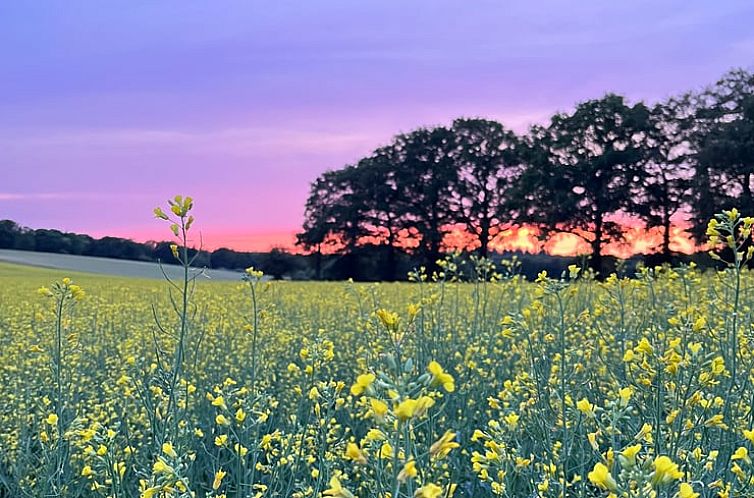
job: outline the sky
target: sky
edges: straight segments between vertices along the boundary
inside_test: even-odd
[[[168,228],[153,218],[152,209],[177,193],[195,197],[197,223],[204,246],[254,250],[290,245],[301,222],[310,182],[323,172],[356,161],[397,134],[422,126],[445,124],[460,116],[493,118],[518,131],[609,90],[652,102],[711,83],[729,69],[754,65],[754,3],[748,1],[523,1],[411,0],[318,1],[52,0],[44,2],[0,2],[0,219],[11,219],[27,226],[148,240],[169,238]]]

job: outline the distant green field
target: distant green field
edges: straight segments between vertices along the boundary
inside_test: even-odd
[[[109,281],[138,280],[133,278],[84,272],[71,271],[62,269],[38,267],[0,261],[0,280],[17,281],[22,279],[31,286],[35,286],[48,285],[50,282],[59,280],[65,277],[68,277],[80,282],[95,282],[100,283]]]
[[[84,256],[0,249],[0,263],[10,263],[23,266],[24,270],[18,270],[27,273],[36,268],[59,270],[66,275],[72,273],[86,273],[152,279],[162,279],[163,277],[159,264],[149,262],[133,261]],[[206,275],[213,280],[227,280],[236,281],[240,280],[240,273],[226,270],[207,270]],[[182,268],[172,265],[164,265],[163,270],[172,278],[181,278]]]

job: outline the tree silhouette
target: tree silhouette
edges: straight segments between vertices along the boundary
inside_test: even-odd
[[[650,126],[645,145],[642,182],[633,192],[633,204],[636,214],[645,221],[647,228],[660,227],[662,231],[662,241],[660,253],[665,261],[669,261],[672,254],[670,247],[673,216],[686,207],[691,193],[693,170],[688,158],[688,136],[682,122],[687,106],[681,101],[671,100],[665,103],[656,105],[651,111]]]
[[[396,255],[400,241],[400,232],[407,228],[406,221],[405,204],[401,200],[401,192],[399,188],[399,176],[396,167],[399,155],[397,149],[391,145],[376,150],[372,155],[358,162],[352,176],[352,201],[358,215],[359,236],[373,243],[383,245],[386,250],[386,258],[382,273],[383,280],[394,280],[396,276]]]
[[[418,240],[420,257],[430,270],[436,269],[436,262],[440,257],[443,238],[455,221],[452,199],[453,195],[453,187],[457,182],[458,175],[452,154],[455,147],[455,141],[452,131],[445,127],[423,128],[410,133],[397,136],[392,145],[393,150],[391,156],[395,170],[395,180],[400,201],[398,205],[407,227]]]
[[[690,94],[686,97],[693,109],[687,119],[687,126],[691,131],[691,155],[696,170],[692,208],[695,225],[694,233],[698,241],[703,239],[706,222],[714,212],[736,206],[744,212],[754,212],[754,198],[752,194],[754,170],[754,73],[739,69],[725,74],[716,84],[698,94]]]
[[[456,161],[457,179],[454,188],[454,211],[455,221],[462,223],[467,231],[477,238],[480,256],[487,256],[489,243],[494,230],[501,225],[511,226],[512,217],[509,197],[521,171],[521,162],[519,156],[519,138],[511,131],[507,130],[498,122],[485,119],[459,119],[454,121],[452,129],[456,143],[454,155]]]
[[[745,70],[734,70],[705,91],[686,94],[652,106],[651,110],[643,103],[629,104],[615,93],[581,103],[572,112],[555,114],[547,126],[536,126],[520,138],[497,122],[483,118],[454,120],[452,127],[421,128],[401,135],[352,166],[324,174],[313,184],[299,244],[320,254],[322,244],[329,243],[356,257],[349,260],[351,266],[380,259],[383,280],[395,278],[396,257],[411,244],[417,250],[409,257],[432,268],[442,250],[443,239],[449,231],[462,229],[475,240],[470,243],[482,255],[489,255],[489,244],[496,231],[511,224],[531,223],[541,228],[544,235],[560,232],[574,233],[590,245],[593,269],[601,271],[604,244],[624,238],[623,220],[633,215],[643,220],[648,228],[660,227],[663,239],[658,252],[668,261],[674,217],[683,212],[691,212],[692,234],[701,241],[707,220],[717,211],[737,205],[744,212],[754,211],[754,76]]]
[[[591,246],[591,266],[598,272],[602,267],[602,250],[605,243],[622,238],[622,228],[608,216],[623,213],[636,213],[631,201],[632,187],[641,181],[643,174],[641,166],[644,156],[644,144],[650,127],[649,112],[644,104],[627,105],[621,96],[609,94],[602,98],[581,103],[572,114],[556,114],[547,128],[537,127],[532,130],[530,146],[527,156],[529,163],[518,188],[519,220],[536,224],[547,232],[562,231],[576,234]]]
[[[352,249],[357,244],[358,224],[357,213],[351,203],[352,190],[349,184],[350,176],[354,167],[348,167],[342,170],[325,172],[312,183],[310,193],[306,203],[303,229],[297,236],[297,245],[309,250],[313,250],[315,254],[315,270],[316,278],[321,278],[321,268],[323,247],[327,246],[334,250],[341,245],[347,249]]]

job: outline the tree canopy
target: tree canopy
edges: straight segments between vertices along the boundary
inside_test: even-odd
[[[647,229],[658,228],[663,238],[657,249],[664,259],[672,257],[671,234],[675,220],[684,216],[692,235],[700,242],[710,214],[735,205],[747,212],[754,212],[752,177],[754,173],[754,74],[737,68],[709,87],[650,105],[612,93],[576,104],[572,111],[554,114],[547,124],[534,126],[519,136],[499,122],[482,118],[459,118],[449,126],[424,127],[398,136],[353,165],[326,172],[313,182],[299,243],[303,248],[319,250],[328,239],[332,250],[347,253],[364,244],[385,247],[388,255],[385,279],[394,277],[396,247],[412,252],[419,262],[431,268],[444,250],[446,235],[460,231],[468,238],[468,249],[486,256],[494,235],[513,226],[533,225],[544,235],[565,231],[583,239],[590,249],[592,267],[600,272],[605,244],[624,238],[624,219],[640,220]]]

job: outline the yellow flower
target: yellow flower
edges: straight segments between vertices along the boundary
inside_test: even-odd
[[[517,427],[520,417],[518,414],[514,413],[510,413],[504,417],[504,421],[508,427],[508,428],[513,429]]]
[[[367,440],[372,441],[384,440],[386,437],[384,433],[378,429],[372,429],[369,430],[365,436]]]
[[[177,458],[177,454],[174,449],[173,445],[169,442],[165,442],[162,446],[162,452],[168,456],[172,458]]]
[[[75,300],[79,301],[83,299],[85,295],[85,293],[81,287],[77,285],[72,284],[68,286],[69,291],[70,291],[72,296]]]
[[[744,481],[746,478],[746,473],[737,463],[733,463],[730,470],[734,474],[740,479],[738,480]]]
[[[478,429],[475,429],[472,435],[471,440],[472,442],[476,442],[480,440],[481,439],[486,439],[487,435],[482,431]]]
[[[645,354],[651,354],[653,353],[653,349],[647,338],[642,338],[640,342],[635,348],[636,351]]]
[[[442,487],[432,483],[428,483],[415,491],[414,498],[437,498],[441,496],[443,491]]]
[[[678,498],[698,498],[701,494],[694,492],[692,485],[687,483],[681,483],[679,487]]]
[[[352,385],[350,391],[353,396],[358,396],[364,393],[371,385],[376,379],[375,375],[371,373],[363,374],[357,376],[356,383]]]
[[[53,295],[52,291],[49,288],[45,287],[40,287],[37,291],[38,294],[44,297],[52,297]]]
[[[348,442],[345,454],[345,458],[349,459],[353,461],[358,464],[362,464],[362,465],[367,463],[367,457],[363,450],[360,449],[358,445],[352,442]]]
[[[426,413],[428,408],[434,405],[434,400],[425,395],[420,398],[415,400],[410,398],[400,402],[394,410],[394,414],[399,420],[404,421],[412,418],[421,416]]]
[[[141,493],[140,498],[152,498],[156,496],[161,491],[161,487],[157,486],[153,487],[152,487],[144,489]]]
[[[677,464],[672,461],[669,457],[663,455],[656,457],[653,463],[654,471],[652,478],[652,483],[655,485],[667,484],[675,480],[677,480],[683,477],[683,473],[678,468]]]
[[[599,430],[598,432],[590,433],[587,434],[587,438],[590,445],[594,451],[598,451],[599,449],[599,445],[597,439],[599,435]]]
[[[378,317],[387,330],[393,331],[397,330],[399,319],[398,315],[396,313],[388,311],[384,309],[380,309],[376,311]]]
[[[227,444],[228,435],[224,434],[222,435],[216,436],[214,443],[216,446],[221,447]]]
[[[243,422],[246,418],[246,414],[243,408],[239,408],[236,412],[235,417],[236,420],[239,424]]]
[[[750,430],[743,430],[743,434],[746,439],[752,443],[754,443],[754,429]]]
[[[644,440],[650,443],[651,439],[651,433],[653,428],[649,423],[644,423],[639,432],[635,437],[636,440]]]
[[[214,491],[218,490],[221,484],[223,479],[226,475],[226,472],[221,469],[218,469],[214,476],[213,484],[212,487]]]
[[[161,219],[166,220],[170,219],[168,217],[160,207],[155,207],[157,208],[154,208],[153,212],[156,218],[160,218]]]
[[[264,275],[263,271],[256,269],[252,266],[245,269],[245,272],[248,277],[250,277],[255,280],[260,280]]]
[[[620,402],[623,407],[627,406],[629,401],[633,394],[633,388],[629,387],[625,387],[625,388],[620,389],[618,393],[619,394]]]
[[[631,467],[635,465],[636,461],[636,455],[640,452],[642,448],[642,444],[638,444],[626,447],[623,451],[620,452],[620,458],[622,463],[624,467]]]
[[[572,264],[568,266],[568,270],[569,276],[571,279],[575,279],[578,275],[580,272],[581,268],[574,264]]]
[[[394,411],[396,416],[400,420],[405,420],[409,419],[413,417],[416,410],[417,400],[411,399],[410,398],[405,400],[398,404]]]
[[[81,472],[81,476],[86,477],[93,475],[94,473],[91,467],[92,466],[87,465],[85,466],[84,466]]]
[[[432,458],[441,459],[447,456],[452,449],[460,447],[460,444],[454,441],[456,434],[450,431],[446,431],[441,438],[432,444],[429,451]]]
[[[58,420],[58,416],[54,413],[50,413],[45,420],[45,421],[48,425],[53,426],[57,424]]]
[[[329,485],[331,487],[323,492],[323,496],[326,496],[334,498],[354,498],[354,495],[350,491],[343,487],[337,477],[334,476],[330,478]]]
[[[743,460],[748,463],[752,462],[751,461],[748,454],[748,449],[745,447],[739,447],[734,453],[731,457],[731,460]]]
[[[409,320],[413,320],[418,314],[420,310],[421,309],[419,305],[415,304],[409,304],[407,307],[408,317],[409,315]]]
[[[370,404],[373,414],[379,418],[383,418],[387,413],[388,409],[388,405],[379,399],[371,398],[370,400]]]
[[[577,409],[585,415],[590,417],[594,415],[594,405],[588,401],[588,399],[584,398],[580,400],[576,403]]]
[[[380,449],[379,456],[381,459],[385,459],[392,458],[393,454],[393,449],[391,445],[386,441],[381,445]]]
[[[434,360],[429,363],[428,369],[432,376],[432,380],[431,385],[434,387],[442,386],[448,393],[455,391],[455,383],[453,376],[445,372],[440,364]]]
[[[402,469],[398,475],[398,480],[401,482],[405,482],[406,480],[415,478],[417,475],[417,471],[414,459],[412,459],[405,463]]]
[[[602,463],[597,462],[592,471],[588,473],[588,478],[593,484],[601,489],[613,492],[617,490],[617,484],[607,467]]]
[[[156,474],[173,474],[173,468],[167,464],[162,458],[158,458],[156,462],[154,463],[153,468],[153,472]]]

